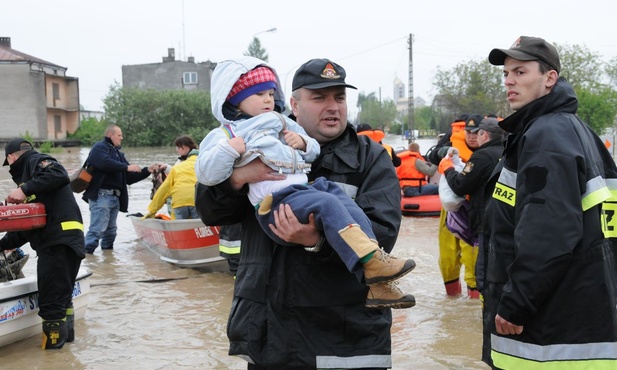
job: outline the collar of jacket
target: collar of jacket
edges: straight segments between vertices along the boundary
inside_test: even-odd
[[[512,133],[517,133],[522,131],[526,131],[528,125],[532,123],[534,119],[542,115],[550,113],[563,112],[575,114],[578,107],[578,101],[575,93],[571,85],[561,76],[549,94],[543,96],[529,103],[500,122],[499,126],[506,131]]]
[[[327,169],[345,172],[336,165],[343,163],[348,167],[348,170],[357,170],[360,166],[358,159],[358,146],[364,141],[364,145],[370,145],[371,139],[366,136],[361,136],[365,139],[362,142],[356,133],[352,125],[348,123],[346,128],[340,136],[332,141],[326,143],[321,146],[320,165]]]
[[[117,148],[113,143],[111,139],[112,138],[107,137],[104,137],[104,141],[110,145],[114,148],[118,150],[122,149],[121,148],[121,146],[117,146]]]

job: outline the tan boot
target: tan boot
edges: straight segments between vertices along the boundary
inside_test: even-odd
[[[368,285],[395,280],[412,271],[416,266],[415,261],[411,259],[403,260],[390,255],[381,249],[377,249],[374,253],[371,259],[363,265],[364,269],[364,275],[366,284]]]
[[[264,215],[268,214],[271,210],[273,199],[272,194],[269,194],[264,197],[264,199],[260,202],[258,212],[259,215]]]
[[[397,282],[384,282],[376,284],[370,285],[366,303],[366,306],[372,308],[393,308],[398,309],[415,307],[415,297],[410,294],[405,294],[396,286]]]

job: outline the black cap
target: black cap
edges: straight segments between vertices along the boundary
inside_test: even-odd
[[[300,88],[313,89],[319,89],[336,86],[342,86],[354,89],[358,89],[357,88],[345,82],[346,73],[343,67],[327,59],[312,59],[302,65],[295,73],[292,83],[292,92]]]
[[[23,150],[29,150],[34,149],[32,145],[28,140],[21,138],[17,138],[12,140],[6,145],[5,150],[5,160],[2,166],[6,166],[9,164],[7,159],[8,155]]]
[[[477,132],[479,129],[479,125],[483,118],[483,116],[476,114],[469,116],[465,124],[465,130],[469,131],[473,133]]]
[[[496,133],[501,133],[505,132],[498,126],[499,121],[497,118],[493,117],[486,117],[484,118],[483,118],[479,125],[479,129],[489,132]]]
[[[373,129],[369,124],[365,123],[360,123],[356,128],[356,132],[359,133],[364,131],[373,130]]]
[[[496,65],[504,65],[505,58],[508,56],[516,60],[525,61],[539,60],[546,63],[559,73],[561,67],[559,55],[555,47],[541,38],[524,36],[520,36],[509,49],[493,49],[489,54],[488,59],[491,64]]]

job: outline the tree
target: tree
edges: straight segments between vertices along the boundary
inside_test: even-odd
[[[477,61],[471,61],[456,65],[452,70],[442,70],[438,68],[433,84],[438,92],[439,104],[433,108],[441,110],[444,115],[441,120],[446,120],[448,125],[455,118],[463,113],[482,114],[496,113],[503,116],[510,112],[505,99],[505,90],[503,86],[503,76],[502,71],[490,64],[487,60]]]
[[[384,103],[376,99],[375,93],[370,93],[368,96],[361,92],[358,97],[357,107],[361,108],[357,118],[358,123],[369,123],[373,128],[377,128],[386,130],[392,123],[396,117],[397,114],[396,105],[391,99],[387,99]]]
[[[566,44],[564,45],[554,44],[559,54],[562,67],[560,73],[560,77],[564,77],[575,89],[581,88],[592,89],[602,82],[602,62],[599,54],[591,51],[584,45],[572,45]]]
[[[493,66],[486,60],[478,62],[473,60],[466,63],[462,63],[447,71],[438,69],[433,83],[438,92],[433,103],[435,110],[434,115],[441,130],[445,131],[452,119],[463,113],[494,114],[504,117],[512,113],[505,98],[503,83],[502,68]],[[562,66],[559,77],[564,77],[573,87],[579,98],[578,115],[597,132],[601,133],[615,122],[617,114],[617,58],[613,58],[609,63],[602,63],[599,54],[590,50],[583,45],[555,45],[559,52]]]
[[[268,62],[268,54],[264,48],[262,48],[261,43],[258,37],[254,37],[246,52],[243,54],[246,56],[251,56],[262,60],[266,62]]]
[[[105,112],[105,119],[108,124],[116,124],[122,128],[125,139],[123,143],[129,146],[170,146],[176,137],[184,134],[189,135],[199,142],[210,130],[220,126],[219,122],[212,116],[210,106],[210,93],[197,90],[192,91],[176,90],[170,90],[162,91],[150,89],[144,90],[132,88],[123,88],[116,84],[110,88],[110,93],[104,98]]]

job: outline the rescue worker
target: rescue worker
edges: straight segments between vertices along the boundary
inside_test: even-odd
[[[37,255],[37,280],[39,311],[38,315],[42,318],[42,349],[61,349],[65,343],[74,341],[74,317],[72,296],[81,261],[85,257],[83,225],[82,217],[71,188],[68,174],[62,165],[49,155],[38,153],[27,139],[18,138],[9,142],[5,148],[5,157],[4,166],[10,165],[10,173],[14,182],[19,186],[10,192],[4,201],[8,204],[39,202],[45,206],[47,216],[45,227],[25,231],[7,232],[0,241],[0,249],[4,250],[17,248],[28,242]]]
[[[461,267],[464,266],[464,278],[467,288],[467,295],[471,298],[479,298],[479,293],[476,288],[475,267],[478,249],[455,236],[446,226],[447,211],[442,208],[440,213],[439,236],[439,258],[438,262],[444,283],[445,291],[448,296],[459,296],[462,292],[462,285],[460,279]],[[443,143],[443,148],[438,148],[433,152],[445,153],[449,147],[457,148],[460,158],[466,163],[477,146],[477,128],[483,116],[477,115],[469,115],[466,121],[456,120],[452,123],[450,142]]]
[[[484,345],[490,344],[493,366],[502,369],[617,369],[617,263],[615,240],[617,233],[617,219],[612,216],[615,210],[617,171],[614,160],[596,133],[576,116],[578,99],[571,85],[559,75],[561,64],[557,49],[542,38],[520,36],[509,49],[493,49],[487,58],[491,64],[503,66],[508,103],[514,112],[499,124],[509,134],[503,156],[489,181],[494,190],[487,207],[490,232],[488,265],[485,290]]]
[[[401,165],[396,168],[397,175],[399,179],[399,184],[403,192],[403,196],[410,197],[420,195],[438,194],[438,184],[429,183],[429,178],[436,173],[438,167],[427,161],[420,153],[420,145],[414,142],[409,144],[408,150],[397,154],[401,161]]]
[[[377,129],[373,129],[370,125],[365,123],[360,123],[356,128],[356,132],[361,135],[365,135],[369,137],[374,141],[382,145],[392,160],[393,166],[396,167],[400,166],[401,162],[400,158],[396,154],[391,146],[382,142],[385,137],[385,133],[381,130]]]
[[[477,295],[477,291],[481,293],[484,279],[483,269],[484,265],[483,240],[483,234],[486,222],[484,209],[486,200],[485,190],[489,178],[503,152],[503,138],[505,133],[498,125],[498,117],[484,117],[476,129],[469,130],[477,132],[477,141],[480,146],[474,151],[461,172],[456,172],[451,159],[447,155],[440,163],[439,170],[445,177],[449,186],[455,194],[462,197],[468,196],[468,228],[477,239],[478,245],[478,258],[482,256],[482,260],[477,260],[474,270],[476,277],[476,288],[468,286],[469,296]]]
[[[274,211],[279,220],[273,228],[284,241],[299,244],[295,247],[278,245],[269,238],[256,220],[254,210],[247,198],[247,184],[265,179],[275,179],[279,176],[258,159],[243,167],[235,168],[229,179],[213,187],[197,186],[198,200],[196,204],[203,221],[212,224],[226,224],[242,222],[242,249],[227,332],[230,342],[229,354],[247,359],[249,369],[271,369],[360,368],[383,369],[391,367],[391,335],[392,315],[390,309],[373,309],[365,307],[369,287],[359,283],[355,275],[350,274],[338,255],[316,229],[314,220],[301,225],[289,207],[282,206]],[[321,144],[321,153],[310,169],[309,180],[322,176],[338,183],[366,213],[381,247],[389,253],[394,246],[401,223],[400,191],[391,159],[377,143],[357,133],[347,119],[346,88],[355,88],[345,82],[346,72],[341,66],[327,59],[312,59],[297,69],[292,82],[291,108],[298,123]],[[402,294],[396,286],[380,283],[379,297]]]

